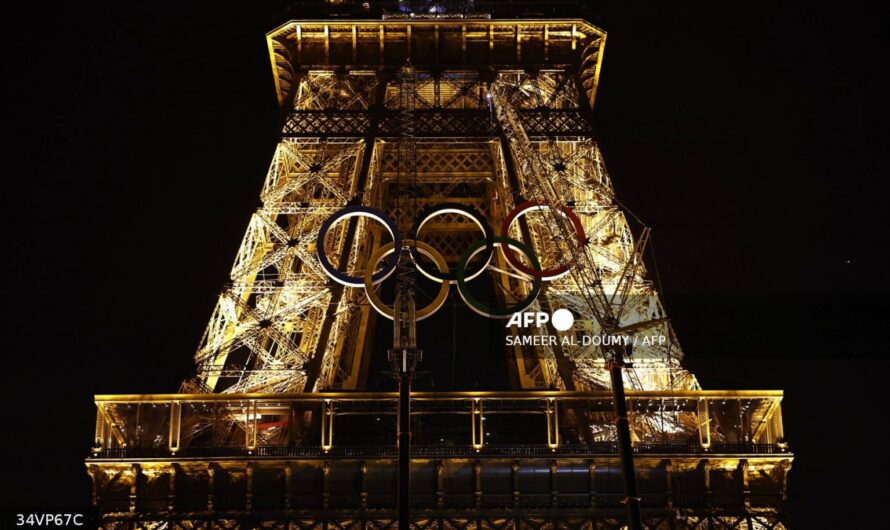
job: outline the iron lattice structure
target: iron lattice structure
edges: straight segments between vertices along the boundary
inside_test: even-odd
[[[402,83],[372,70],[309,70],[293,83],[294,103],[261,194],[263,206],[254,214],[232,269],[230,284],[221,295],[197,354],[200,375],[187,389],[232,392],[285,392],[356,388],[358,375],[348,368],[361,366],[361,347],[370,315],[359,290],[332,285],[317,263],[314,246],[320,225],[334,211],[351,202],[380,207],[400,223],[413,212],[399,212],[393,187],[398,176]],[[589,243],[573,268],[597,277],[613,304],[622,307],[620,325],[647,323],[646,330],[670,338],[663,344],[639,347],[635,353],[636,370],[627,377],[630,389],[697,389],[696,379],[680,367],[682,352],[665,314],[622,210],[617,205],[602,155],[586,124],[589,102],[570,69],[551,67],[529,72],[521,70],[419,72],[412,87],[420,136],[414,146],[420,208],[448,202],[474,207],[497,227],[522,198],[569,205],[580,215]],[[523,366],[522,388],[608,388],[602,346],[591,345],[559,351],[516,352],[516,359],[537,359],[537,365]],[[375,247],[381,244],[380,234],[362,224],[341,227],[327,242],[329,255],[349,256],[346,268],[357,274]],[[581,295],[585,279],[574,273],[552,282],[538,306],[568,307],[583,318],[578,333],[599,334],[600,327]],[[424,236],[453,263],[478,234],[472,222],[452,214],[430,225]],[[543,215],[529,218],[525,228],[544,266],[556,264],[570,252],[572,234],[555,234],[551,219]],[[523,282],[506,279],[501,287],[518,299],[528,287]],[[561,358],[574,365],[560,374],[557,363]],[[521,239],[520,223],[514,223],[509,235]],[[319,359],[319,366],[307,375],[310,359]],[[553,41],[568,31],[548,30]],[[272,42],[288,41],[286,31]],[[300,38],[312,39],[301,25]]]
[[[260,194],[262,204],[252,218],[196,354],[197,372],[176,394],[152,396],[99,396],[95,444],[87,465],[94,484],[93,501],[103,528],[389,528],[395,524],[392,487],[394,395],[362,393],[369,365],[376,314],[362,289],[331,281],[318,259],[319,230],[331,215],[349,204],[374,207],[402,226],[410,226],[418,211],[445,203],[471,209],[497,227],[522,203],[546,204],[505,227],[501,235],[529,243],[544,270],[569,265],[567,273],[553,277],[529,310],[570,309],[577,317],[571,333],[578,338],[613,331],[666,337],[659,343],[637,345],[624,376],[646,525],[650,528],[783,528],[786,475],[792,459],[782,434],[780,392],[706,392],[680,364],[683,354],[643,260],[648,228],[636,240],[619,205],[590,123],[607,34],[583,19],[498,19],[478,12],[389,14],[380,20],[347,19],[288,22],[267,35],[278,99],[284,111],[282,134]],[[515,392],[415,395],[413,409],[420,425],[411,453],[417,529],[621,528],[620,485],[612,482],[618,463],[606,349],[578,343],[509,346]],[[321,249],[347,274],[361,276],[371,255],[390,240],[384,229],[362,217],[332,225]],[[480,234],[467,217],[447,211],[423,226],[423,239],[453,265]],[[531,282],[517,274],[492,275],[497,299],[505,303],[528,296]],[[496,425],[495,417],[520,422],[530,414],[543,420],[527,432]],[[495,273],[511,270],[504,253],[494,253],[488,268]],[[586,237],[578,242],[569,212],[577,217]],[[410,174],[410,201],[406,201],[406,172]]]

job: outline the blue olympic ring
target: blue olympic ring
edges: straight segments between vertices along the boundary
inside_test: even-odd
[[[335,223],[341,220],[356,217],[365,217],[373,219],[384,225],[393,239],[395,248],[401,248],[401,239],[395,224],[385,213],[377,209],[359,205],[354,206],[348,206],[335,213],[326,219],[320,228],[316,242],[316,250],[319,261],[322,267],[329,276],[337,282],[350,287],[363,287],[364,279],[360,276],[351,276],[340,271],[332,265],[325,252],[324,246],[326,234]],[[384,267],[372,276],[372,283],[376,284],[384,280],[395,271],[399,257],[399,253],[395,251],[385,263]]]

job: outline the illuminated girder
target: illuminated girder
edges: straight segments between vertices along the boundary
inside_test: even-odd
[[[221,377],[227,382],[221,390],[229,392],[248,391],[280,392],[301,390],[305,379],[303,366],[319,346],[320,328],[332,299],[328,282],[314,255],[314,246],[319,226],[332,211],[349,200],[355,192],[355,181],[364,146],[363,142],[352,140],[286,140],[280,142],[261,194],[263,205],[252,217],[231,273],[231,283],[221,295],[196,357],[199,364],[200,383],[206,388],[216,389]],[[334,251],[341,251],[345,241],[342,234],[333,241]],[[335,343],[339,337],[335,332],[329,339]],[[232,354],[241,351],[241,356],[236,358]],[[318,100],[306,97],[311,104]]]

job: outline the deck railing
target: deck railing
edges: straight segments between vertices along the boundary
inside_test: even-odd
[[[110,459],[188,457],[289,457],[293,458],[395,456],[395,419],[397,399],[396,393],[337,393],[307,394],[189,394],[97,396],[96,432],[92,450],[93,457]],[[593,455],[617,454],[610,392],[521,391],[513,392],[412,393],[412,423],[416,457],[502,456]],[[627,397],[636,454],[770,454],[786,452],[781,419],[781,391],[703,391],[653,392],[629,391]]]

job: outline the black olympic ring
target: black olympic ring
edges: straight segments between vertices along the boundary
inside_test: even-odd
[[[350,276],[337,270],[331,263],[327,257],[324,248],[325,237],[333,224],[342,219],[347,219],[353,217],[365,217],[375,219],[386,227],[392,238],[396,248],[401,248],[401,239],[395,223],[383,212],[374,208],[359,205],[355,206],[348,206],[335,213],[326,219],[320,228],[316,242],[317,256],[322,267],[329,276],[337,282],[350,287],[362,287],[365,280],[361,277]],[[372,282],[376,284],[384,280],[395,271],[398,261],[398,253],[396,252],[387,260],[384,267],[372,276]]]
[[[483,272],[489,264],[494,252],[494,235],[491,227],[483,215],[471,207],[457,203],[443,203],[428,208],[422,211],[417,218],[412,231],[414,240],[419,242],[419,235],[422,228],[430,219],[445,213],[454,213],[470,219],[479,227],[483,234],[486,256],[482,262],[476,264],[472,269],[464,271],[465,280],[471,280]],[[445,274],[418,260],[417,267],[422,274],[432,280],[439,282],[446,281],[450,283],[456,283],[458,276],[456,270],[450,270]]]

